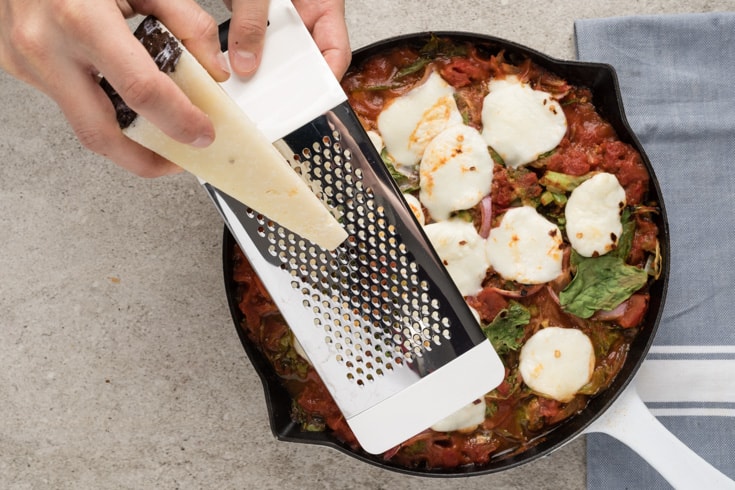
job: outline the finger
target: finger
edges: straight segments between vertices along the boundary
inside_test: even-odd
[[[131,2],[127,0],[116,0],[117,6],[125,18],[132,18],[136,13],[135,9],[131,6]]]
[[[168,0],[130,0],[131,4],[139,13],[156,16],[186,47],[205,68],[215,80],[220,82],[226,80],[229,75],[229,68],[225,58],[220,48],[218,26],[214,18],[205,11],[193,0],[179,0],[175,3]]]
[[[351,53],[347,28],[345,18],[344,2],[340,0],[325,0],[318,2],[311,0],[294,0],[294,4],[328,64],[337,78],[341,78],[349,66],[351,59]]]
[[[85,56],[107,79],[131,108],[157,126],[165,133],[178,141],[200,147],[206,146],[212,142],[215,136],[213,124],[205,114],[193,104],[168,76],[160,71],[141,43],[133,36],[124,20],[118,15],[117,22],[94,22],[86,27],[84,35],[89,37],[82,42],[82,46],[94,46],[94,49],[88,49]]]
[[[332,71],[338,79],[342,78],[348,68],[351,61],[351,51],[349,47],[349,41],[347,29],[342,22],[341,25],[329,24],[329,28],[323,29],[315,27],[313,35],[315,40]],[[323,19],[318,22],[328,23],[327,19]]]
[[[232,0],[232,16],[228,38],[228,46],[230,61],[233,70],[240,75],[247,76],[252,75],[259,65],[262,54],[265,34],[267,25],[269,0]]]
[[[124,136],[117,123],[114,110],[107,97],[92,76],[80,71],[65,74],[65,77],[77,90],[54,95],[61,109],[81,143],[90,150],[108,158],[120,166],[141,177],[156,177],[182,172],[181,168],[155,153],[141,146]]]

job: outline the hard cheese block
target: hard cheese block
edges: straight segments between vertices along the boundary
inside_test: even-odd
[[[283,156],[201,65],[167,29],[156,18],[148,17],[134,33],[148,50],[161,70],[167,73],[197,107],[203,110],[213,122],[216,134],[215,142],[205,148],[198,148],[175,141],[143,117],[134,113],[108,85],[107,90],[115,104],[119,122],[126,136],[166,158],[289,230],[326,249],[333,250],[347,238],[346,232],[324,203],[314,194],[309,186],[291,167]]]

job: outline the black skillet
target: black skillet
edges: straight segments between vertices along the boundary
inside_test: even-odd
[[[660,278],[652,285],[650,305],[640,333],[632,343],[627,359],[619,374],[609,388],[591,400],[586,408],[557,427],[531,447],[520,453],[497,457],[484,465],[435,470],[408,469],[363,452],[354,450],[327,433],[302,432],[290,416],[292,400],[268,362],[249,340],[240,326],[244,317],[238,308],[235,283],[232,279],[234,238],[225,227],[223,246],[223,257],[226,291],[233,319],[240,339],[248,357],[262,380],[272,431],[279,440],[301,443],[329,446],[364,462],[389,470],[418,476],[453,477],[488,474],[517,466],[547,455],[585,432],[600,431],[612,433],[609,420],[604,419],[593,425],[596,420],[606,413],[624,391],[635,401],[641,402],[633,388],[625,391],[640,366],[652,342],[662,314],[668,281],[669,259],[669,229],[660,189],[652,167],[643,149],[626,121],[616,75],[611,65],[557,60],[521,45],[491,36],[457,32],[435,32],[434,35],[481,44],[491,53],[503,50],[510,61],[528,58],[573,84],[589,87],[593,94],[593,103],[604,118],[612,124],[620,139],[636,148],[640,153],[651,177],[649,199],[658,203],[660,210],[656,218],[661,234],[659,238],[663,260]],[[357,50],[353,54],[353,66],[368,57],[397,45],[414,44],[422,47],[433,33],[419,33],[390,38]],[[220,37],[225,50],[229,23],[224,23],[220,29]]]

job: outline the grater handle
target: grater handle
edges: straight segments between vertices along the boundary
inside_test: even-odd
[[[272,142],[279,140],[345,101],[347,97],[336,78],[326,63],[299,15],[289,0],[270,0],[269,22],[261,63],[255,74],[249,77],[243,77],[233,73],[228,80],[221,84],[224,89]]]

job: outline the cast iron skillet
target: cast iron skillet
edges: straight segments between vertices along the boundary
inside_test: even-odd
[[[584,432],[599,416],[608,409],[628,385],[640,366],[653,340],[663,309],[669,274],[669,230],[661,192],[652,167],[641,145],[626,122],[616,75],[612,67],[604,64],[557,60],[521,45],[491,36],[458,32],[434,32],[437,36],[481,44],[491,53],[504,50],[509,61],[527,58],[574,84],[589,87],[593,94],[593,103],[604,118],[612,124],[620,139],[638,150],[651,177],[649,199],[658,203],[660,210],[655,219],[660,231],[659,239],[663,259],[661,277],[652,285],[649,309],[640,332],[632,344],[626,362],[610,387],[590,401],[587,407],[579,414],[570,418],[538,441],[534,446],[519,454],[499,455],[485,465],[436,470],[408,469],[364,452],[355,451],[328,434],[303,432],[290,418],[292,399],[283,387],[269,363],[250,341],[240,325],[244,318],[239,309],[235,283],[232,279],[234,238],[225,227],[223,246],[223,259],[226,291],[233,319],[243,347],[263,383],[272,431],[279,440],[328,446],[343,452],[357,459],[379,467],[411,475],[452,477],[487,474],[517,466],[548,454]],[[359,64],[368,57],[394,46],[410,43],[423,47],[433,33],[419,33],[390,38],[357,50],[353,54],[353,65]],[[228,24],[224,23],[219,31],[226,47]]]

